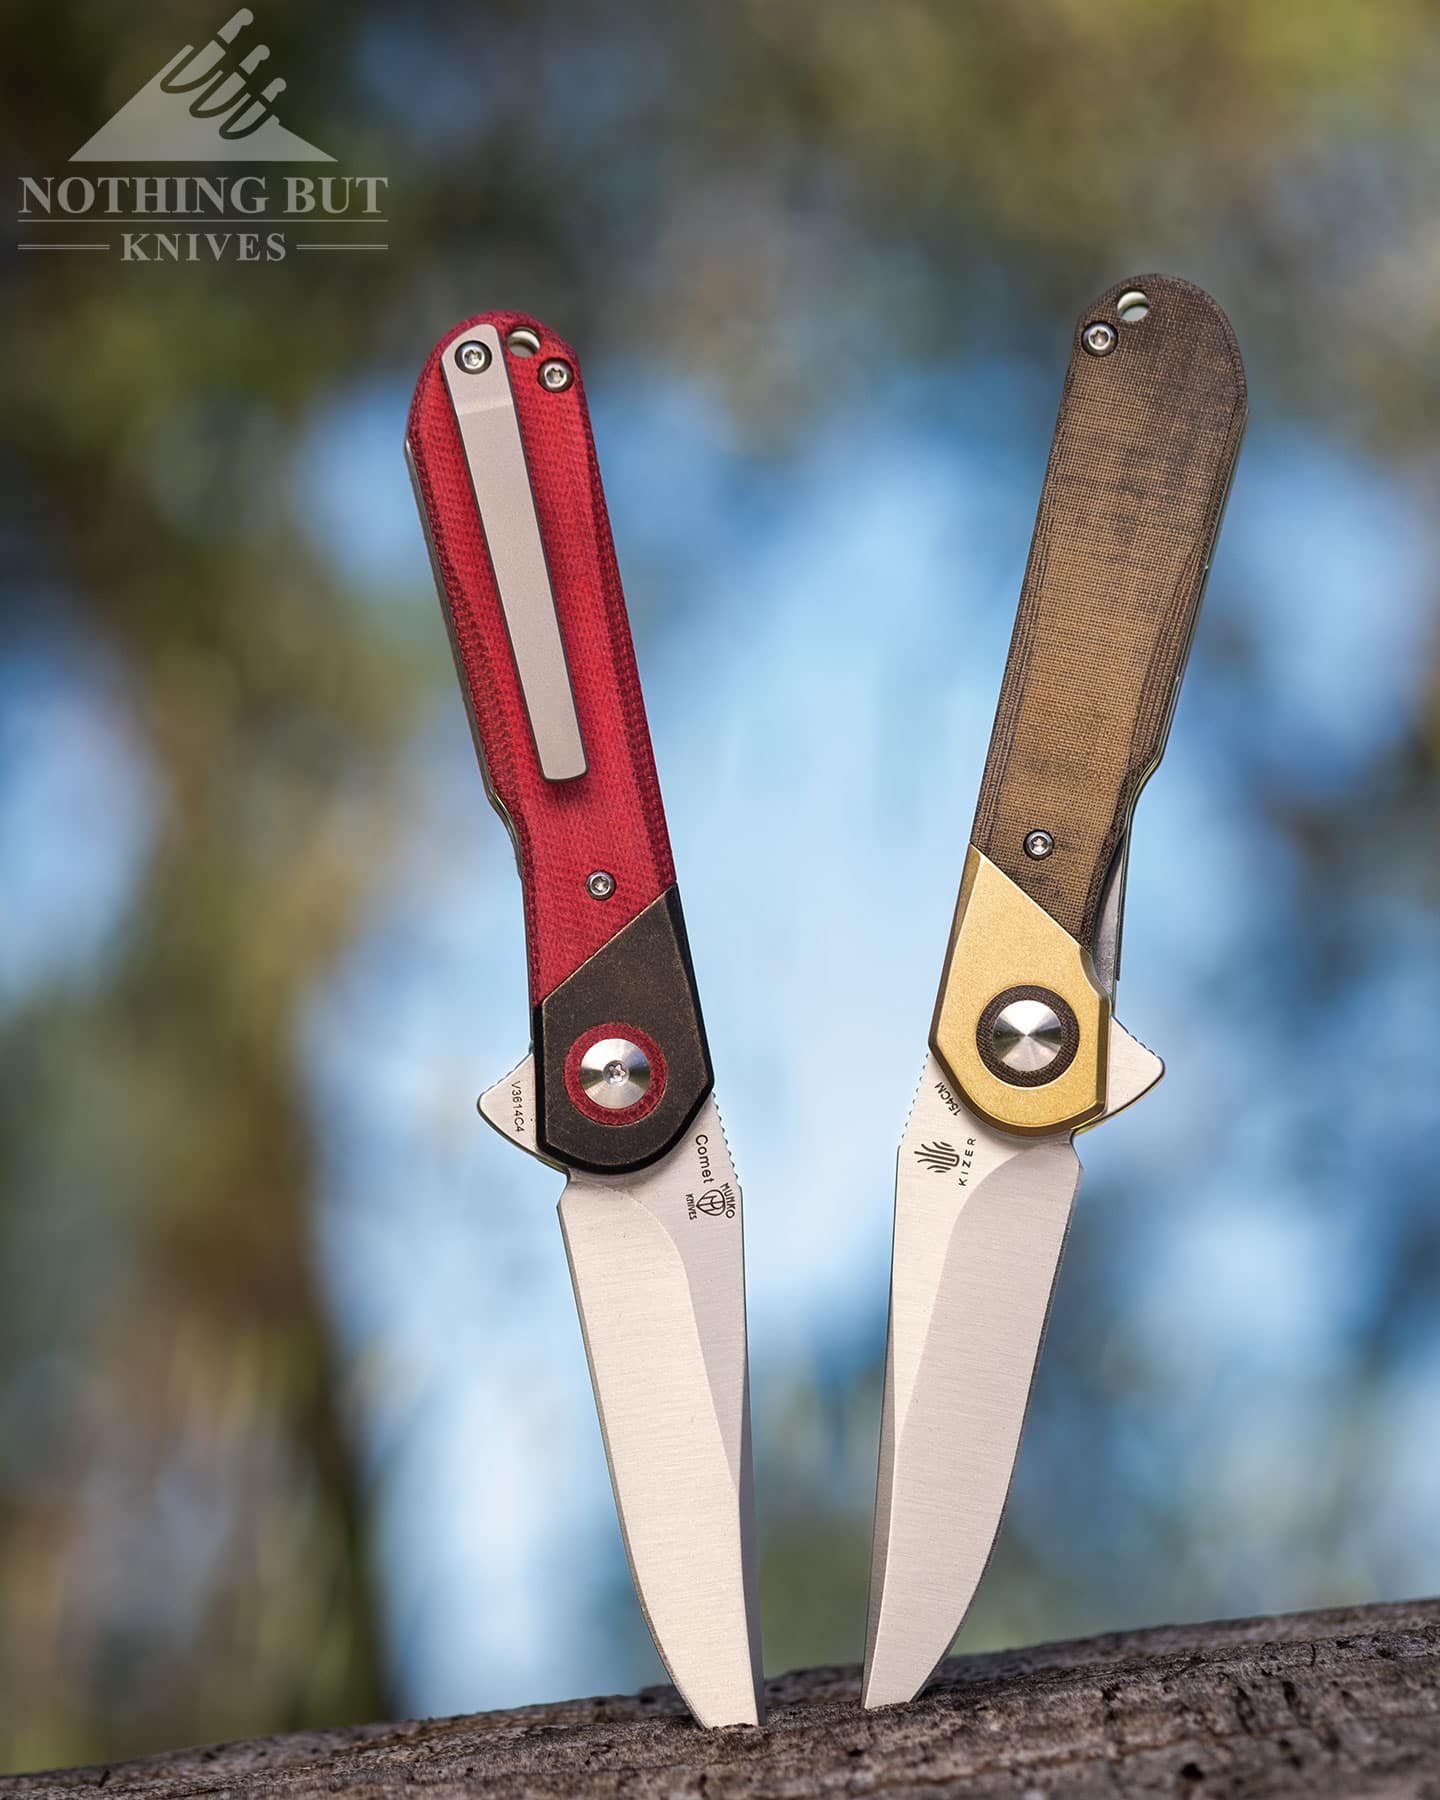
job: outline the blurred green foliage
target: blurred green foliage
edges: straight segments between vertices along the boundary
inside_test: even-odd
[[[758,447],[781,453],[839,395],[877,380],[874,349],[916,365],[1009,348],[1041,311],[1063,330],[1079,299],[1126,270],[1173,265],[1224,297],[1269,385],[1258,404],[1375,448],[1408,472],[1430,469],[1437,403],[1437,12],[1429,3],[1216,6],[1212,0],[1030,0],[965,8],[939,0],[756,0],[719,9],[629,0],[404,5],[270,6],[261,21],[297,129],[390,179],[390,253],[356,265],[304,257],[257,268],[141,268],[5,253],[5,656],[79,644],[97,654],[155,770],[155,830],[122,933],[80,977],[41,985],[0,1020],[0,1766],[72,1763],[193,1740],[381,1715],[393,1705],[347,1384],[320,1294],[311,1227],[317,1156],[298,1071],[298,1021],[345,945],[396,828],[395,754],[449,668],[439,627],[410,642],[383,610],[348,596],[296,517],[293,459],[303,431],[345,384],[411,370],[447,324],[482,305],[523,303],[596,355],[626,349],[704,382]],[[53,171],[177,46],[209,37],[225,8],[170,0],[134,12],[88,0],[11,0],[4,10],[3,128],[11,170]],[[864,1521],[827,1503],[824,1454],[783,1478],[768,1522],[764,1571],[771,1666],[851,1654],[867,1554]],[[1284,817],[1326,881],[1346,832],[1435,840],[1435,709],[1357,818]],[[175,1566],[176,1521],[198,1516],[213,1538],[203,1563]],[[1395,876],[1434,893],[1433,856]]]

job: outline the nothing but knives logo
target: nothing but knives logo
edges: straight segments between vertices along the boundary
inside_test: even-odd
[[[135,263],[283,261],[289,251],[370,251],[387,249],[384,243],[323,234],[330,229],[381,224],[388,177],[339,174],[218,174],[77,174],[20,178],[19,224],[26,227],[84,226],[86,241],[63,241],[48,235],[19,245],[25,251],[120,251],[121,261]],[[73,163],[335,163],[335,157],[279,123],[275,103],[288,84],[278,76],[257,87],[256,72],[271,56],[268,46],[243,42],[255,14],[242,6],[203,47],[183,46],[69,159]],[[285,228],[297,225],[322,235],[291,245]]]

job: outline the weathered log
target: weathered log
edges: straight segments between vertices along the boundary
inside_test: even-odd
[[[1440,1600],[1224,1623],[1153,1629],[1008,1652],[952,1658],[919,1703],[877,1714],[859,1711],[855,1668],[818,1668],[772,1681],[770,1725],[706,1733],[693,1726],[669,1688],[450,1719],[301,1734],[167,1754],[127,1764],[7,1778],[0,1793],[33,1799],[104,1786],[108,1800],[179,1800],[183,1796],[393,1796],[419,1789],[434,1795],[503,1795],[521,1800],[568,1796],[682,1797],[939,1796],[993,1797],[1246,1796],[1440,1797]]]

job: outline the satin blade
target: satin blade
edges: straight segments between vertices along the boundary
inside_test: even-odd
[[[759,1722],[763,1716],[749,1418],[741,1195],[712,1096],[677,1146],[655,1165],[625,1178],[572,1173],[559,1210],[621,1526],[637,1593],[656,1646],[677,1689],[703,1726]]]
[[[960,1627],[994,1545],[1009,1487],[1057,1271],[1081,1171],[1069,1138],[1028,1140],[1000,1135],[969,1113],[932,1055],[928,1058],[898,1157],[891,1299],[863,1696],[867,1708],[908,1702],[928,1680]]]

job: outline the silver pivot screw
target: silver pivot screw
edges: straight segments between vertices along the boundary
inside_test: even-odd
[[[491,358],[491,352],[485,344],[476,340],[468,340],[459,346],[455,354],[455,360],[458,366],[467,373],[476,374],[483,372],[489,365]]]
[[[578,1071],[581,1088],[592,1103],[608,1110],[621,1110],[636,1104],[644,1095],[651,1084],[652,1074],[650,1063],[640,1047],[627,1039],[608,1038],[596,1041],[582,1056]]]
[[[1086,327],[1082,334],[1082,342],[1084,347],[1090,354],[1098,357],[1108,355],[1113,349],[1117,341],[1117,334],[1114,328],[1104,321],[1095,321]]]
[[[1033,830],[1024,839],[1024,851],[1032,860],[1043,860],[1051,854],[1055,847],[1053,836],[1046,830]]]
[[[573,372],[569,364],[563,360],[558,358],[545,361],[538,372],[541,385],[551,392],[561,392],[569,388],[573,381]]]
[[[1032,1075],[1050,1067],[1064,1046],[1064,1032],[1061,1020],[1053,1009],[1039,1000],[1020,999],[1008,1003],[996,1016],[991,1028],[991,1044],[997,1060],[1015,1074]]]
[[[586,889],[593,899],[604,901],[612,897],[616,890],[616,882],[614,876],[607,871],[596,870],[587,877]]]

